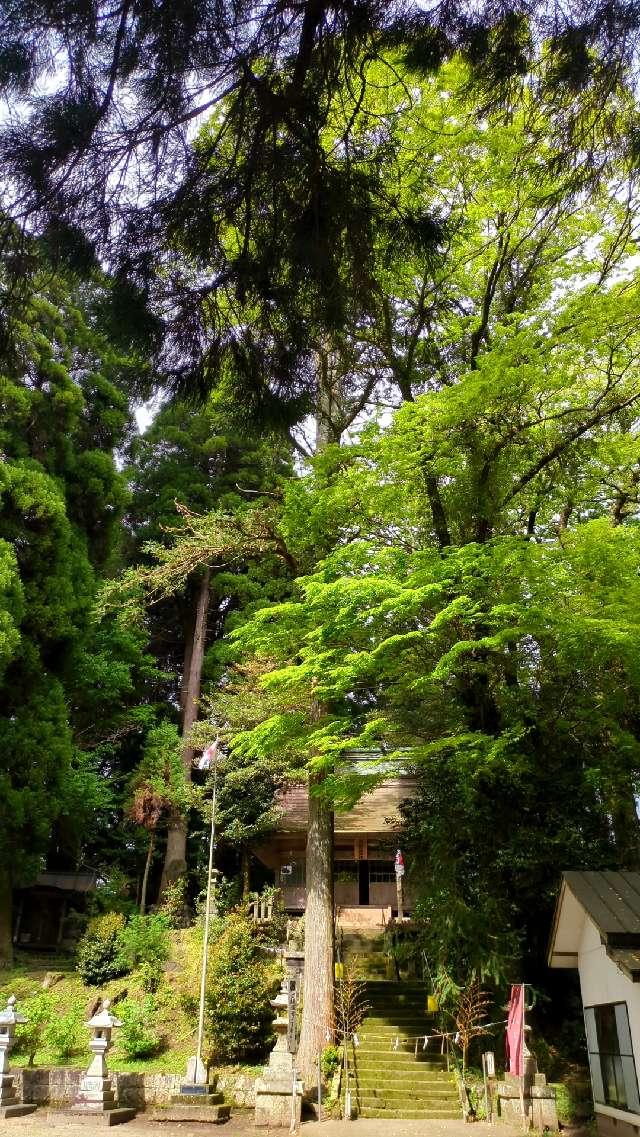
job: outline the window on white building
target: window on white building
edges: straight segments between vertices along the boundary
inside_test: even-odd
[[[594,1098],[595,1102],[631,1112],[636,1114],[640,1113],[640,1100],[626,1002],[619,1002],[594,1006],[585,1008],[585,1026]]]

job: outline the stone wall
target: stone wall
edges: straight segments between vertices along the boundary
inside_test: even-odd
[[[69,1107],[73,1102],[83,1071],[69,1067],[61,1068],[26,1068],[12,1069],[19,1099],[39,1105]],[[144,1073],[125,1073],[111,1073],[113,1085],[119,1105],[143,1110],[148,1107],[161,1107],[169,1104],[172,1095],[177,1094],[184,1076],[176,1074]],[[232,1071],[226,1071],[217,1078],[217,1086],[224,1094],[227,1101],[238,1108],[253,1108],[255,1104],[255,1076]]]

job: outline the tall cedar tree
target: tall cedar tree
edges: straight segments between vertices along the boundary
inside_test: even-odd
[[[146,666],[140,633],[117,617],[96,624],[91,615],[100,574],[117,569],[118,523],[126,501],[126,484],[114,461],[114,448],[123,443],[131,426],[126,392],[133,372],[144,371],[144,360],[104,334],[110,282],[98,274],[86,281],[54,272],[41,248],[30,247],[30,273],[24,293],[5,306],[5,340],[0,371],[0,387],[3,411],[0,428],[0,548],[2,552],[2,675],[0,685],[0,958],[11,956],[12,885],[29,882],[48,857],[55,868],[76,867],[86,825],[99,809],[107,813],[111,806],[108,788],[101,778],[99,748],[106,738],[128,730],[134,672]]]
[[[180,519],[176,506],[196,516],[216,508],[232,512],[249,501],[278,494],[281,481],[290,472],[287,451],[276,441],[254,442],[233,427],[233,416],[211,399],[199,409],[174,400],[162,408],[145,434],[133,439],[126,458],[131,500],[125,521],[130,532],[130,560],[151,562],[148,547],[170,544]],[[168,702],[181,709],[179,723],[182,739],[182,765],[187,785],[190,781],[194,761],[193,728],[197,721],[203,677],[217,680],[221,669],[216,653],[230,612],[280,594],[289,587],[277,561],[273,571],[244,562],[228,571],[211,568],[205,561],[186,573],[178,588],[156,600],[147,613],[146,622],[152,652],[170,679],[166,694]],[[169,812],[160,893],[186,871],[189,808],[175,801]],[[203,747],[211,741],[210,732],[200,740]]]

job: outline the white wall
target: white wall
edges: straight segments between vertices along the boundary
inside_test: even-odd
[[[617,1002],[627,1002],[629,1024],[636,1067],[640,1072],[640,984],[634,984],[607,955],[605,947],[601,942],[599,932],[589,917],[585,916],[578,952],[578,962],[582,999],[584,1007]],[[611,1116],[630,1120],[638,1115],[596,1103],[595,1110]]]

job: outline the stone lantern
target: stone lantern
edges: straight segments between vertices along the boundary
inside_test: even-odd
[[[278,994],[270,1003],[277,1015],[272,1026],[277,1039],[269,1058],[269,1065],[264,1067],[262,1075],[256,1082],[255,1127],[286,1127],[297,1128],[300,1122],[302,1085],[297,1075],[294,1056],[290,1047],[291,1036],[290,1021],[292,1006],[289,996],[289,980],[285,979]]]
[[[133,1109],[116,1107],[115,1096],[107,1069],[106,1056],[112,1045],[112,1029],[122,1026],[121,1022],[110,1013],[110,999],[104,999],[101,1009],[85,1025],[92,1030],[92,1037],[89,1043],[89,1047],[93,1054],[93,1058],[81,1081],[71,1112],[75,1114],[102,1114],[109,1113],[109,1124],[127,1121],[136,1116]]]
[[[37,1106],[19,1102],[15,1089],[13,1077],[9,1070],[9,1055],[15,1041],[15,1029],[17,1024],[23,1024],[28,1021],[26,1017],[16,1011],[16,998],[12,995],[8,1000],[6,1009],[0,1013],[0,1117],[8,1117],[25,1115],[34,1111]]]

